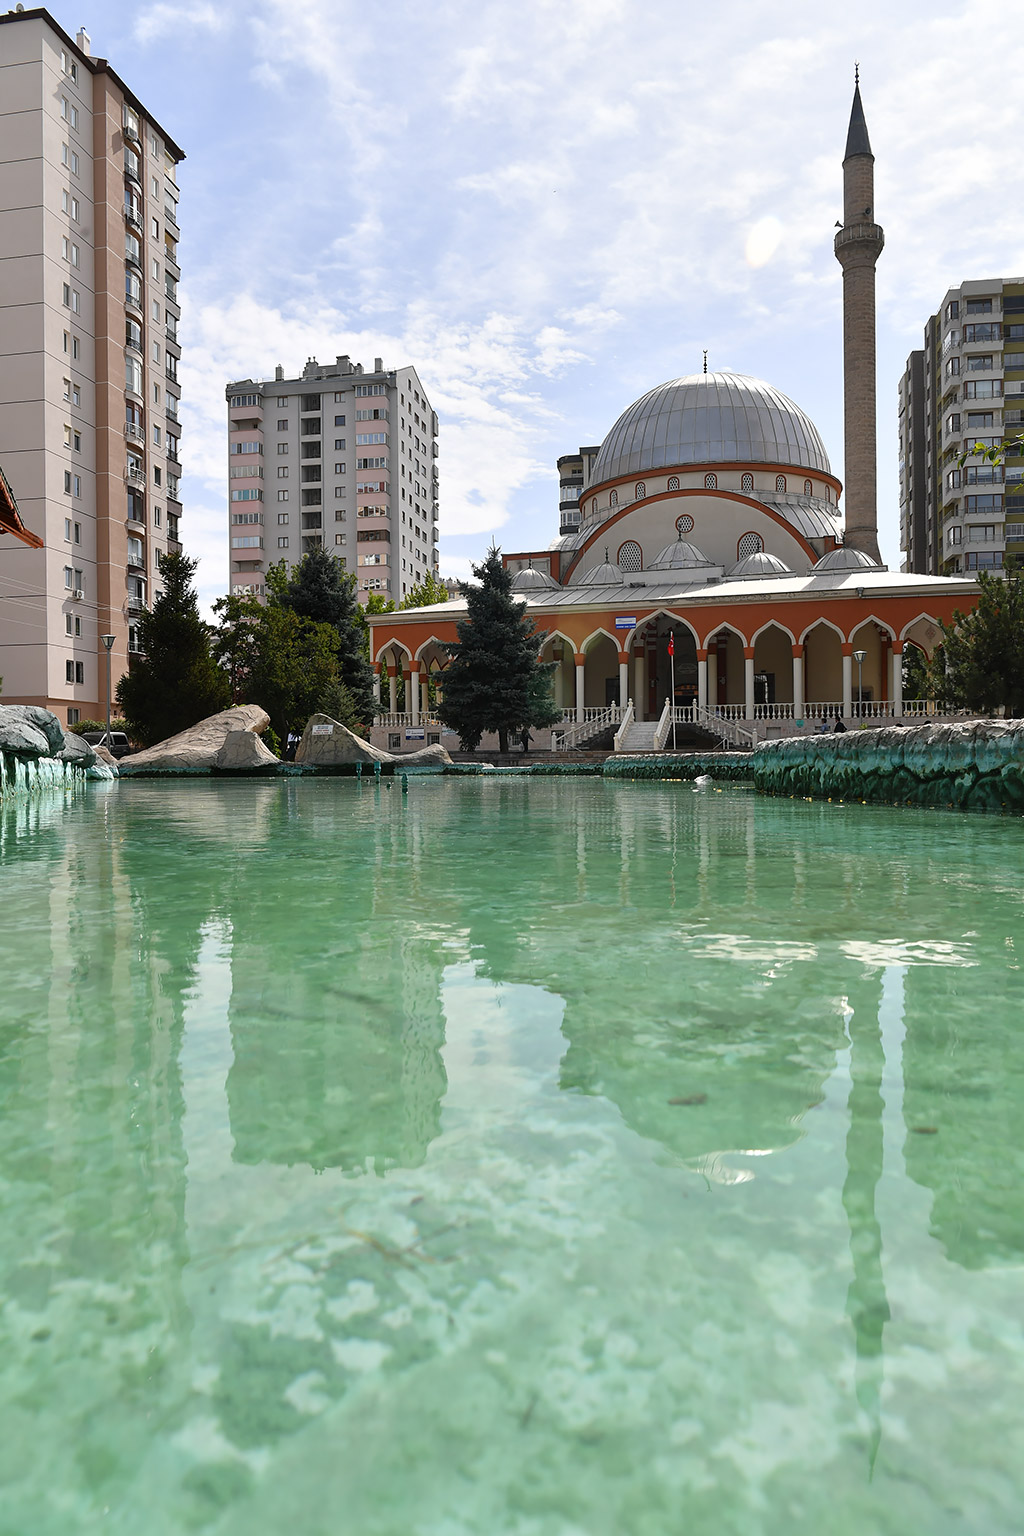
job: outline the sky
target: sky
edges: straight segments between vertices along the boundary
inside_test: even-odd
[[[835,223],[842,215],[842,159],[857,59],[876,169],[876,213],[887,239],[878,267],[879,520],[883,558],[898,569],[897,385],[907,357],[948,288],[966,279],[1024,274],[1018,88],[1024,73],[1024,31],[995,0],[860,0],[856,6],[788,0],[443,0],[370,6],[363,0],[188,0],[131,7],[95,0],[85,13],[52,12],[72,35],[80,25],[181,148],[183,539],[207,605],[227,586],[226,382],[297,374],[309,356],[415,365],[439,417],[441,574],[465,577],[493,540],[508,550],[545,547],[557,533],[557,456],[601,440],[633,400],[661,382],[708,366],[761,376],[793,398],[818,424],[835,472],[842,476],[841,272],[831,250]]]

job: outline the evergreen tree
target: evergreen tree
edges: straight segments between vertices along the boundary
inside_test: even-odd
[[[1024,576],[1019,568],[1008,567],[1003,579],[983,571],[978,573],[979,596],[976,607],[965,615],[956,610],[950,625],[942,624],[943,640],[936,650],[928,671],[937,704],[944,708],[961,708],[985,715],[1002,709],[1006,717],[1016,718],[1024,715]]]
[[[290,609],[301,618],[332,626],[337,636],[336,660],[341,680],[349,691],[355,709],[360,719],[371,720],[374,712],[373,677],[363,646],[363,617],[355,596],[357,577],[344,571],[339,561],[322,548],[305,554],[286,581],[268,578],[271,594],[270,606],[280,605]]]
[[[211,654],[210,631],[199,615],[197,596],[192,583],[198,562],[180,554],[165,554],[160,563],[161,593],[151,609],[139,616],[138,637],[141,652],[117,685],[116,698],[132,738],[148,747],[228,707],[232,699],[229,679]]]
[[[405,610],[434,605],[450,601],[450,594],[446,586],[432,571],[428,571],[424,578],[412,587],[399,605],[401,610]]]
[[[550,678],[554,664],[542,664],[536,659],[546,637],[526,615],[526,604],[512,599],[512,574],[502,566],[499,550],[493,545],[482,564],[472,568],[479,585],[460,585],[467,605],[467,618],[457,623],[458,642],[447,646],[453,660],[444,675],[444,698],[439,713],[443,722],[458,733],[463,750],[475,751],[485,730],[498,732],[500,751],[507,752],[509,736],[552,723],[557,714],[550,700]]]

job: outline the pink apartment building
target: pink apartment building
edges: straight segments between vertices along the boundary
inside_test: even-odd
[[[105,60],[94,58],[85,31],[71,38],[43,8],[0,14],[0,459],[25,525],[42,543],[39,548],[9,538],[0,543],[0,665],[5,701],[43,704],[69,723],[105,712],[105,653],[99,636],[113,633],[112,682],[115,687],[136,645],[136,617],[152,601],[162,552],[179,549],[178,235],[176,167],[184,155]]]

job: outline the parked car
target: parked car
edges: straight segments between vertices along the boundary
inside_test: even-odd
[[[106,731],[89,731],[84,734],[84,739],[91,747],[105,746],[116,760],[130,755],[132,750],[127,736],[124,732],[116,731],[110,731],[109,739]]]

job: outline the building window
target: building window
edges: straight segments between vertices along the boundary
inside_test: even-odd
[[[630,540],[623,543],[619,550],[617,559],[619,567],[624,573],[637,573],[643,569],[643,554],[641,546],[635,541]]]
[[[764,548],[763,538],[756,532],[747,532],[739,540],[737,546],[737,559],[743,559],[750,555],[762,552]]]
[[[277,497],[278,502],[285,502],[289,500],[289,491],[285,489],[283,490],[278,490]]]
[[[635,500],[645,499],[647,493],[645,481],[636,483],[635,490]]]
[[[785,492],[787,489],[787,481],[786,476],[781,474],[776,476],[775,488],[777,492]]]
[[[278,466],[277,471],[277,478],[282,480],[289,478],[289,470],[288,466]]]
[[[335,439],[334,445],[335,451],[345,451],[346,447],[346,438]]]
[[[78,724],[81,718],[81,713],[79,708],[75,707],[69,707],[67,713],[69,727]]]
[[[279,525],[286,525],[289,523],[290,515],[288,512],[279,512],[277,515],[277,521]]]
[[[694,520],[692,516],[685,514],[677,518],[675,524],[678,533],[681,537],[691,532],[694,527]]]
[[[714,472],[705,473],[704,484],[705,489],[717,489],[717,474]]]
[[[287,443],[277,443],[277,452],[278,456],[284,456],[288,454],[289,446]]]
[[[277,546],[281,549],[287,549],[289,546],[289,536],[279,536],[277,540]]]
[[[344,533],[336,533],[335,538],[335,545],[345,545],[348,536]]]
[[[679,476],[672,476],[668,478],[667,489],[670,491],[678,491],[680,487]]]
[[[741,478],[741,492],[748,494],[752,493],[754,488],[754,478],[752,472],[744,472]]]
[[[610,507],[616,507],[618,504],[618,492],[614,488],[609,495],[609,503]],[[593,510],[596,511],[596,499],[593,505]]]
[[[984,551],[980,552],[968,551],[966,555],[966,570],[1001,569],[1003,565],[1003,551],[988,552]]]
[[[813,482],[809,479],[804,479],[804,494],[809,497],[813,492]]]

